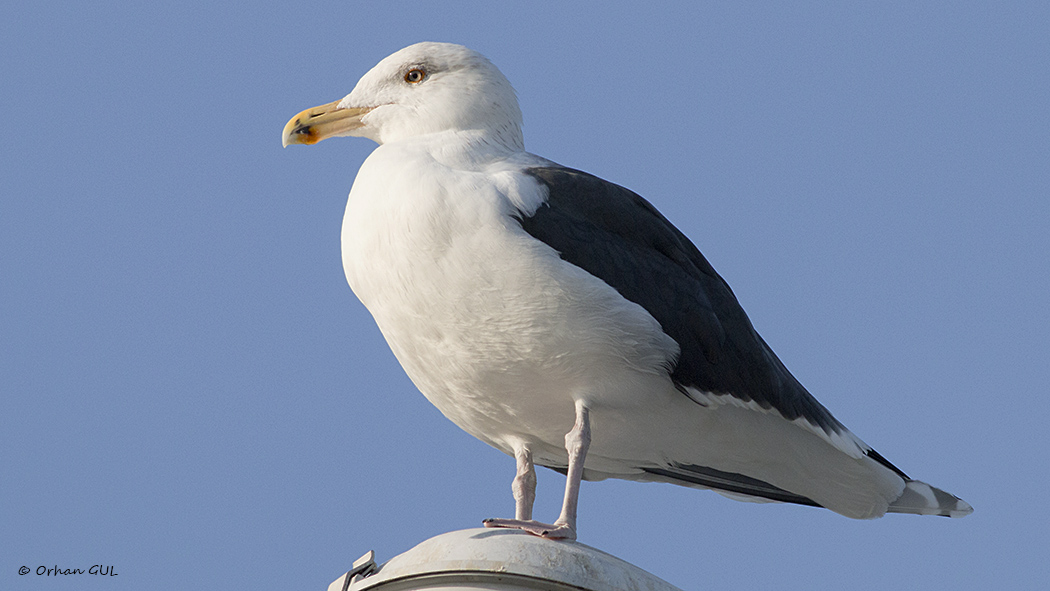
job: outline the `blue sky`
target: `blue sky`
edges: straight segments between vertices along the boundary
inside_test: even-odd
[[[339,259],[339,225],[356,169],[375,145],[358,138],[281,150],[280,129],[296,111],[343,97],[380,58],[418,40],[455,41],[481,51],[501,68],[519,91],[529,150],[627,186],[649,199],[700,247],[734,290],[762,334],[798,378],[849,427],[907,473],[962,496],[977,510],[964,520],[895,516],[864,523],[805,507],[735,503],[707,491],[613,481],[583,484],[580,541],[624,558],[685,589],[1041,588],[1047,585],[1050,381],[1050,9],[1045,2],[753,3],[521,3],[303,2],[290,5],[219,1],[203,3],[20,3],[7,8],[0,24],[0,97],[8,128],[0,161],[0,587],[7,589],[323,589],[369,548],[383,561],[434,535],[512,513],[513,461],[458,430],[414,389],[344,280]],[[562,476],[542,470],[536,517],[553,520],[561,500]],[[86,567],[113,564],[117,577],[17,575],[19,566]]]

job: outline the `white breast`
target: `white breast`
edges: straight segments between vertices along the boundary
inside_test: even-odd
[[[646,390],[669,389],[665,366],[677,353],[677,346],[645,310],[623,298],[608,285],[560,259],[553,250],[526,234],[509,215],[522,200],[538,203],[543,197],[540,186],[521,173],[491,174],[497,163],[465,169],[438,162],[425,149],[386,145],[376,150],[362,166],[350,195],[342,228],[343,265],[350,286],[373,315],[391,348],[415,384],[447,417],[476,437],[508,453],[514,440],[531,442],[539,457],[547,447],[556,457],[564,457],[562,438],[572,425],[574,399],[584,399],[594,406],[624,408],[644,404]],[[507,191],[507,174],[519,175],[510,183],[528,195]]]

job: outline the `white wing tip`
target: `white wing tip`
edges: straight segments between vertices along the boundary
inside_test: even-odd
[[[903,493],[888,507],[888,512],[944,516],[954,518],[965,517],[973,512],[973,507],[958,497],[920,481],[910,480],[906,482]]]

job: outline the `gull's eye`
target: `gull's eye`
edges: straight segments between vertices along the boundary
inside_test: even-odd
[[[423,81],[426,77],[426,73],[423,69],[415,68],[410,70],[405,74],[404,79],[407,82],[411,84],[417,84]]]

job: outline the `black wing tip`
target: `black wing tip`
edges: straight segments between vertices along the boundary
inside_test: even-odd
[[[680,464],[675,463],[669,468],[641,468],[645,472],[659,477],[670,483],[688,486],[698,486],[714,490],[763,498],[773,501],[823,508],[823,506],[809,498],[780,488],[767,482],[736,473],[727,472],[703,466]]]

